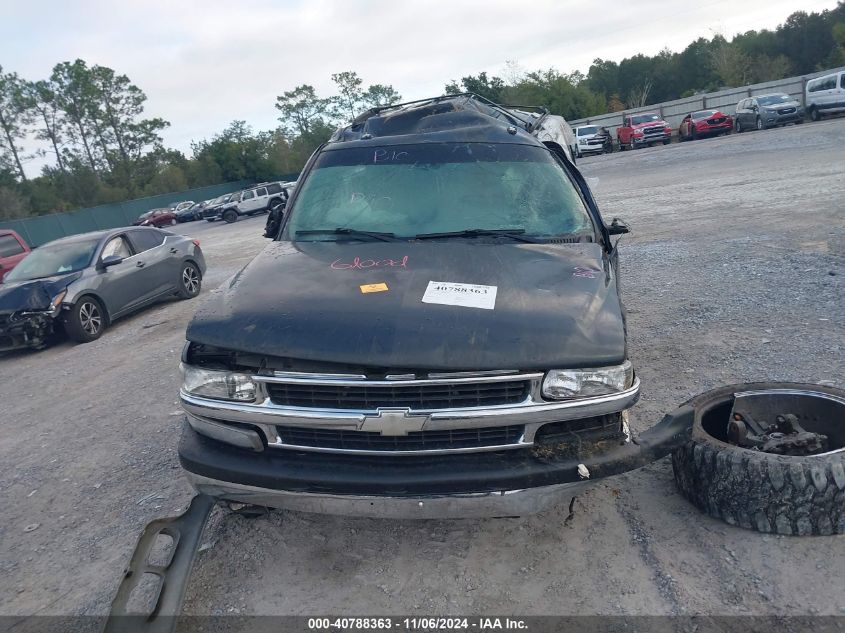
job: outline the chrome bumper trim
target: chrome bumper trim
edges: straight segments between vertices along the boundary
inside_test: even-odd
[[[217,499],[302,512],[360,517],[401,519],[443,519],[509,517],[534,514],[563,503],[579,492],[592,482],[568,483],[520,490],[450,495],[405,497],[340,495],[295,492],[262,488],[221,481],[186,472],[186,476],[197,491]]]

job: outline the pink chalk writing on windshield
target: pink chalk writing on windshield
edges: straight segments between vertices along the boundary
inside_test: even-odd
[[[583,268],[579,267],[575,267],[573,273],[573,277],[591,278],[590,279],[596,278],[597,271],[590,269]]]
[[[387,267],[394,267],[407,268],[409,256],[405,255],[400,260],[388,259],[383,259],[379,260],[371,259],[362,259],[356,256],[351,262],[344,262],[339,259],[331,263],[331,268],[337,270],[362,270],[370,268]]]

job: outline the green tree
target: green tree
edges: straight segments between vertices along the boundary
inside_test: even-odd
[[[26,182],[27,178],[22,165],[23,156],[19,141],[25,138],[27,133],[27,126],[33,121],[24,93],[24,81],[15,73],[4,73],[0,65],[0,155],[0,168],[5,163],[12,162],[21,181]]]
[[[366,108],[373,108],[387,106],[397,103],[401,100],[401,96],[391,85],[373,84],[368,87],[363,93],[361,99]]]
[[[349,71],[337,73],[331,75],[332,80],[337,86],[338,94],[331,98],[334,117],[339,120],[353,120],[364,108],[364,90],[362,87],[362,80],[355,72]]]
[[[66,174],[61,148],[63,143],[62,136],[62,127],[64,123],[62,119],[62,114],[58,104],[55,88],[49,81],[42,80],[34,82],[25,82],[23,89],[27,106],[34,114],[40,125],[35,130],[37,140],[49,142],[58,167],[62,173]]]
[[[445,90],[446,94],[473,93],[497,103],[503,103],[506,85],[503,79],[495,76],[488,78],[487,72],[482,72],[475,76],[462,77],[460,86],[454,80],[445,86]]]
[[[723,86],[736,87],[748,84],[753,78],[752,59],[737,46],[722,39],[712,50],[713,69]]]
[[[117,145],[117,151],[128,178],[131,174],[132,163],[140,158],[144,151],[159,146],[162,140],[158,133],[169,126],[169,122],[160,118],[142,119],[147,98],[143,91],[132,83],[126,75],[118,75],[111,68],[100,66],[93,66],[90,73],[91,81],[96,99],[96,108],[91,108],[91,118],[95,120],[98,116],[109,130],[109,137]]]
[[[296,87],[291,91],[287,91],[277,97],[275,106],[281,113],[279,120],[286,135],[291,138],[310,134],[314,129],[325,126],[330,117],[329,108],[329,100],[318,97],[313,86],[305,84]]]
[[[591,91],[584,80],[575,85],[571,76],[562,74],[554,69],[527,73],[517,85],[505,87],[504,95],[508,102],[518,104],[544,106],[552,113],[561,115],[570,120],[602,113],[606,111],[606,102],[604,97]]]
[[[90,79],[90,73],[84,61],[77,59],[74,63],[63,62],[56,65],[50,78],[55,90],[55,96],[58,107],[63,111],[67,125],[65,131],[75,151],[65,148],[66,158],[79,158],[82,151],[82,160],[86,160],[91,171],[95,176],[99,165],[94,155],[92,126],[88,118],[93,90]]]

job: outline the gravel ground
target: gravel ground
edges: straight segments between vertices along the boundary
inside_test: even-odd
[[[572,519],[566,506],[529,518],[480,521],[382,521],[281,513],[250,519],[215,511],[205,533],[184,609],[189,614],[638,614],[845,614],[845,537],[785,538],[734,528],[700,514],[676,492],[668,458],[638,471],[600,483],[578,497]],[[824,122],[584,159],[578,165],[590,179],[605,218],[621,217],[634,228],[621,247],[631,357],[643,382],[643,399],[631,414],[632,427],[642,431],[692,395],[724,383],[785,379],[843,386],[845,238],[845,118]],[[105,614],[140,530],[148,521],[186,508],[192,492],[181,476],[175,450],[181,418],[176,401],[179,356],[186,326],[198,303],[265,246],[262,216],[231,225],[196,223],[177,227],[201,240],[209,265],[202,296],[196,301],[165,303],[118,322],[99,341],[79,347],[64,342],[48,349],[0,357],[0,615]]]

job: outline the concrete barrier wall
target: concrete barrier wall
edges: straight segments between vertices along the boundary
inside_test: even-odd
[[[736,104],[742,99],[750,96],[775,92],[787,93],[804,103],[806,82],[816,77],[844,70],[845,66],[806,75],[718,91],[632,109],[569,121],[572,127],[591,124],[607,127],[612,132],[621,125],[623,114],[647,112],[659,112],[676,133],[682,119],[691,112],[704,109],[719,109],[732,116],[735,111]]]

